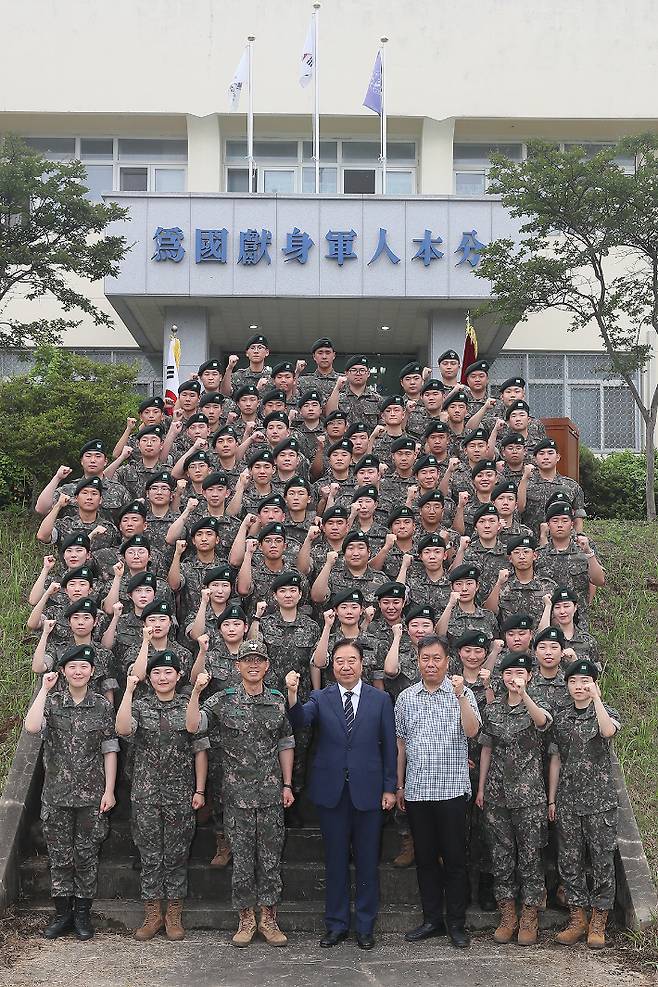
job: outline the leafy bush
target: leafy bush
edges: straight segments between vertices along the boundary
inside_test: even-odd
[[[0,453],[0,508],[24,506],[29,503],[30,495],[30,477],[24,468],[2,453]]]
[[[646,455],[637,455],[629,451],[613,453],[602,458],[595,456],[587,447],[581,447],[580,456],[580,483],[583,488],[589,516],[608,519],[641,520],[646,519],[646,500],[645,493],[646,471]],[[658,495],[658,481],[655,488]]]
[[[0,419],[2,423],[2,454],[12,464],[9,470],[23,470],[29,475],[30,485],[42,484],[52,476],[60,464],[67,464],[75,469],[79,459],[79,449],[88,439],[101,438],[111,450],[124,429],[127,416],[135,416],[139,398],[134,389],[138,368],[136,364],[102,364],[60,348],[42,347],[35,351],[35,360],[29,372],[0,383]]]

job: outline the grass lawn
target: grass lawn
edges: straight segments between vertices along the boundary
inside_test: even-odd
[[[595,598],[591,626],[600,643],[607,662],[603,684],[604,698],[621,712],[624,727],[615,745],[621,762],[654,877],[658,883],[658,758],[655,751],[658,738],[658,525],[635,524],[624,522],[592,521],[587,528],[601,555],[607,572],[607,585]],[[0,790],[4,782],[33,682],[30,666],[34,641],[24,629],[28,612],[27,593],[39,570],[42,552],[34,540],[34,522],[17,514],[0,512],[0,558],[3,576],[0,584]]]

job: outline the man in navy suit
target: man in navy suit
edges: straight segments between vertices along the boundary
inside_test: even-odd
[[[378,870],[383,810],[390,810],[395,803],[396,775],[396,741],[393,711],[388,694],[364,683],[361,678],[363,657],[359,644],[342,639],[335,644],[332,655],[335,684],[312,692],[308,702],[302,705],[297,702],[299,674],[291,670],[286,677],[290,721],[294,729],[315,725],[317,738],[316,755],[312,766],[308,793],[318,810],[325,851],[325,917],[326,933],[319,944],[330,948],[347,937],[350,923],[350,847],[353,852],[356,875],[355,913],[357,942],[362,950],[374,947],[373,929],[379,906],[379,879]]]

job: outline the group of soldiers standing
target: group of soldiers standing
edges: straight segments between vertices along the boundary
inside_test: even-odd
[[[38,635],[32,669],[44,679],[25,726],[43,736],[45,772],[42,815],[56,914],[45,935],[52,939],[73,929],[81,940],[93,934],[89,909],[96,894],[99,851],[117,795],[130,801],[132,836],[139,853],[145,916],[135,938],[147,941],[164,928],[170,940],[183,938],[182,909],[187,892],[187,865],[197,814],[213,817],[217,842],[211,867],[232,866],[233,903],[240,916],[234,944],[247,946],[257,930],[273,945],[286,945],[275,911],[282,892],[280,865],[286,827],[303,825],[305,775],[314,737],[306,730],[293,731],[287,718],[285,676],[299,673],[299,701],[333,681],[331,657],[338,642],[357,641],[363,655],[363,681],[389,693],[392,702],[419,679],[417,647],[429,635],[439,635],[449,652],[451,673],[460,676],[476,698],[483,729],[468,745],[472,792],[469,838],[474,884],[481,908],[501,910],[497,941],[536,942],[538,910],[549,900],[570,908],[570,921],[558,941],[602,945],[607,914],[613,904],[616,797],[610,766],[610,739],[620,724],[619,714],[600,700],[601,655],[588,625],[590,603],[605,574],[585,528],[584,494],[576,481],[559,474],[559,450],[528,406],[525,380],[512,376],[492,392],[485,359],[461,370],[459,354],[449,349],[438,358],[438,376],[415,361],[401,368],[399,392],[383,398],[371,384],[368,357],[352,355],[339,375],[332,340],[321,337],[312,344],[313,371],[302,361],[266,365],[270,350],[259,332],[246,341],[246,367],[232,354],[223,373],[217,360],[209,360],[181,386],[173,409],[157,396],[145,399],[112,450],[93,437],[80,449],[80,470],[62,465],[37,499],[38,540],[49,549],[30,595],[29,628]],[[401,846],[394,866],[412,866],[415,848],[402,811],[394,811]]]

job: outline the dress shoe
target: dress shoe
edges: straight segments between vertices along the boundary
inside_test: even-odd
[[[445,935],[447,931],[444,920],[437,923],[425,922],[417,927],[410,930],[404,936],[405,940],[409,942],[418,942],[430,938]]]
[[[334,946],[348,937],[348,930],[328,930],[320,941],[320,946],[324,948],[329,948]]]
[[[361,934],[357,933],[357,944],[359,948],[365,950],[369,950],[373,948],[375,944],[372,934]]]
[[[449,925],[447,929],[448,935],[453,946],[457,948],[469,948],[471,940],[469,935],[466,931],[463,926],[455,925]]]

